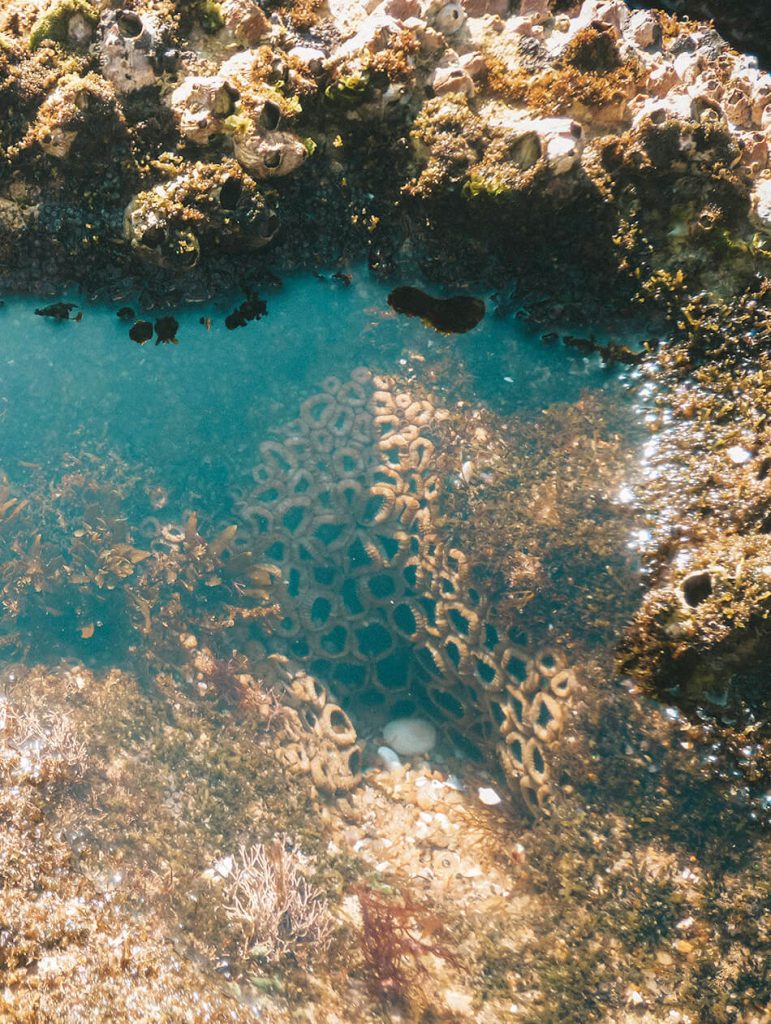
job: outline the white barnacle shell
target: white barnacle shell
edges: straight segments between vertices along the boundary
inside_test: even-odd
[[[93,38],[94,33],[92,24],[86,19],[82,13],[77,12],[70,17],[67,26],[67,34],[69,43],[75,47],[84,48],[89,45]]]
[[[61,127],[53,127],[48,134],[45,140],[39,141],[40,149],[48,155],[58,159],[66,159],[69,155],[72,146],[77,137],[77,132],[60,128]]]
[[[287,175],[297,169],[307,157],[307,149],[298,138],[290,133],[276,131],[264,133],[254,130],[247,130],[235,134],[233,140],[235,157],[244,169],[260,178],[267,178]]]
[[[254,46],[271,31],[271,24],[259,4],[254,0],[222,0],[220,7],[225,25],[229,32],[239,41],[248,46]]]
[[[101,72],[106,79],[111,82],[118,92],[127,93],[153,84],[157,78],[153,61],[158,35],[157,26],[149,14],[121,10],[106,12],[102,17],[99,27],[100,38],[98,47]]]
[[[233,112],[238,93],[230,84],[219,76],[189,76],[172,93],[170,103],[180,134],[191,141],[205,145],[217,134],[222,131],[223,120]]]
[[[755,225],[766,233],[771,233],[771,177],[764,177],[755,184],[751,197],[751,211],[750,218]]]
[[[439,9],[434,18],[433,24],[436,29],[446,35],[450,35],[460,30],[466,20],[466,14],[461,4],[455,0],[450,0],[450,2],[445,4]]]

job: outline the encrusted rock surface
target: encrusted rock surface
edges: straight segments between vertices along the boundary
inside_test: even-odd
[[[366,254],[376,271],[419,268],[428,275],[509,283],[513,276],[574,307],[612,298],[617,308],[633,295],[656,299],[664,276],[682,271],[693,292],[705,287],[724,297],[762,272],[769,248],[768,200],[771,80],[751,59],[734,52],[709,25],[654,11],[631,10],[620,0],[589,0],[571,5],[543,1],[502,4],[412,2],[301,4],[262,8],[255,0],[201,3],[144,0],[120,9],[84,0],[58,0],[49,3],[0,5],[0,110],[2,114],[0,200],[15,207],[0,228],[0,271],[5,282],[33,287],[68,279],[113,292],[146,278],[166,297],[217,290],[235,267],[227,251],[243,232],[242,217],[218,219],[212,244],[205,225],[189,224],[184,199],[200,165],[216,169],[234,157],[254,182],[258,206],[271,206],[275,226],[261,235],[265,251],[250,254],[246,270],[256,276],[270,267],[324,262]],[[169,224],[187,220],[185,251],[178,262],[167,256],[162,284],[149,264],[158,263],[157,246],[138,245],[131,212],[149,195],[161,195]]]

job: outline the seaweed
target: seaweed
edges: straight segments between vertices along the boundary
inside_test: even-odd
[[[412,287],[403,286],[395,289],[388,296],[388,303],[396,312],[411,316],[418,316],[426,324],[442,334],[463,334],[478,326],[485,314],[485,302],[477,297],[459,295],[444,299],[431,296],[419,289]]]
[[[35,309],[35,315],[53,319],[59,321],[63,321],[72,319],[78,322],[82,319],[82,311],[79,311],[75,316],[71,316],[73,310],[77,308],[76,304],[72,303],[58,302],[41,308]]]
[[[436,957],[458,969],[462,969],[462,960],[449,946],[450,940],[443,932],[443,923],[440,916],[431,912],[405,892],[397,890],[393,895],[385,895],[370,887],[360,886],[355,890],[362,916],[361,950],[365,964],[367,985],[374,997],[396,1005],[409,1006],[419,997],[420,982],[427,974],[427,958]]]
[[[130,339],[138,344],[142,345],[152,338],[153,334],[153,327],[151,322],[143,320],[136,320],[129,330],[129,335]],[[130,315],[133,317],[133,310]]]

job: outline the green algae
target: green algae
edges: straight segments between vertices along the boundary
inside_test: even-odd
[[[92,28],[96,26],[99,16],[96,7],[87,0],[59,0],[51,9],[39,18],[30,32],[29,39],[29,46],[32,51],[38,49],[44,41],[54,42],[66,47],[71,45],[68,33],[69,20],[76,15],[81,15]]]
[[[225,24],[220,4],[213,0],[199,0],[194,4],[195,14],[205,32],[209,34],[214,34],[224,27]]]

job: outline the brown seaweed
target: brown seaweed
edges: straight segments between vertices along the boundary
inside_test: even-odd
[[[164,316],[155,321],[156,345],[163,343],[178,344],[177,333],[179,326],[178,322],[174,317],[168,316]]]
[[[132,340],[141,345],[147,342],[153,336],[153,329],[152,325],[149,321],[141,320],[137,320],[129,330],[129,336]]]
[[[434,297],[414,287],[405,286],[394,289],[388,296],[388,303],[396,312],[411,316],[418,316],[424,324],[443,334],[461,334],[470,331],[480,323],[485,314],[485,302],[477,297],[459,295],[444,299]]]
[[[78,312],[74,317],[71,316],[72,310],[77,309],[76,304],[72,303],[58,302],[35,310],[35,315],[46,317],[61,321],[73,319],[78,322],[82,319],[82,312]]]
[[[260,319],[267,314],[267,303],[255,294],[248,294],[244,302],[236,309],[227,316],[225,320],[225,325],[228,330],[233,330],[240,327],[244,327],[249,322]]]
[[[640,364],[646,354],[644,351],[635,352],[627,346],[611,340],[606,344],[599,343],[594,336],[586,338],[569,335],[563,335],[562,340],[563,344],[570,348],[573,348],[586,355],[598,354],[605,363],[611,366],[617,363],[631,366]],[[544,341],[553,339],[545,337]]]

